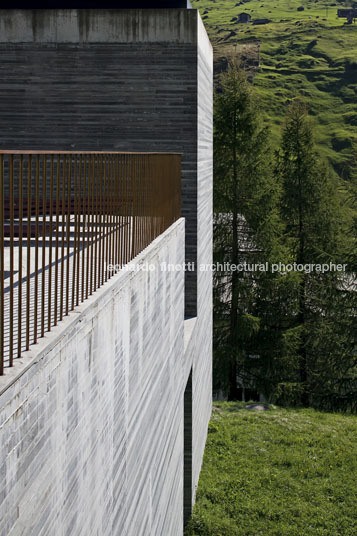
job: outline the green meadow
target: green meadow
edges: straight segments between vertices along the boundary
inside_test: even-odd
[[[338,2],[315,0],[247,0],[243,2],[228,0],[193,0],[192,6],[199,9],[210,38],[216,49],[228,45],[237,45],[237,52],[241,43],[260,42],[260,67],[254,78],[254,84],[259,94],[262,115],[271,128],[273,143],[278,143],[280,129],[287,105],[295,96],[301,96],[305,99],[316,126],[316,140],[320,154],[330,161],[337,175],[344,179],[350,179],[352,161],[357,142],[357,24],[346,24],[346,20],[337,18],[337,9],[345,6]],[[249,14],[252,19],[269,19],[268,24],[238,23],[234,20],[242,12]]]
[[[355,480],[357,469],[357,448],[356,444],[357,422],[356,416],[320,412],[309,409],[284,409],[273,407],[268,411],[247,411],[242,403],[219,403],[214,405],[213,415],[209,427],[208,437],[192,520],[186,532],[187,536],[355,536],[357,532],[357,491]]]

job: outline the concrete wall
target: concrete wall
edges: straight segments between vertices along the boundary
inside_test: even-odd
[[[86,301],[36,347],[21,360],[8,376],[0,378],[0,536],[96,535],[107,536],[182,536],[183,475],[184,339],[184,272],[165,272],[158,269],[161,262],[182,263],[184,259],[184,221],[180,220],[143,252],[135,261],[155,264],[156,270],[150,274],[121,272]]]
[[[212,246],[213,242],[212,213],[213,181],[213,136],[212,127],[213,105],[213,87],[211,46],[200,17],[198,23],[198,152],[197,163],[198,173],[197,226],[197,257],[198,261],[197,284],[198,293],[197,300],[196,350],[194,359],[193,382],[193,479],[195,487],[198,481],[204,449],[207,430],[207,426],[211,412],[212,388],[211,390],[212,374],[212,311],[213,297],[212,270],[200,271],[201,267],[210,265],[213,260]]]
[[[185,260],[200,265],[212,262],[212,50],[197,10],[162,9],[158,10],[68,10],[34,11],[0,10],[0,148],[148,151],[165,151],[182,152],[182,215],[186,218]],[[185,344],[180,392],[182,403],[178,401],[177,412],[183,412],[183,393],[192,369],[192,462],[191,491],[194,499],[202,459],[211,407],[212,305],[212,282],[211,271],[186,272],[184,297],[185,301]],[[174,528],[160,533],[167,515],[158,507],[151,511],[161,528],[155,533],[139,527],[148,536],[177,536]],[[145,498],[135,510],[138,519],[146,515]],[[178,500],[172,486],[165,491],[174,503]],[[124,513],[134,522],[134,510]],[[171,430],[170,442],[177,431]],[[177,449],[183,447],[179,440]]]
[[[197,262],[197,225],[198,179],[198,149],[201,144],[198,121],[203,119],[203,106],[212,96],[211,88],[200,83],[199,78],[212,78],[212,50],[197,10],[177,9],[140,10],[0,10],[0,149],[10,149],[161,151],[183,152],[182,198],[183,202],[182,215],[187,219],[186,262]],[[191,317],[197,315],[197,278],[195,273],[187,273],[186,314]],[[205,111],[212,127],[211,106]],[[199,171],[203,171],[202,160]]]

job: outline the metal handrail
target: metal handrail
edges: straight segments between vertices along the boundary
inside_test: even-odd
[[[181,216],[181,155],[177,153],[137,153],[78,151],[16,151],[0,151],[0,376],[5,369],[14,365],[14,360],[33,344],[108,280],[114,273],[108,269],[111,265],[124,266]]]

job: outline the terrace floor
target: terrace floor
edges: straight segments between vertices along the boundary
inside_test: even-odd
[[[27,342],[31,347],[46,332],[107,280],[110,274],[107,270],[107,264],[118,264],[117,258],[130,260],[133,228],[133,218],[125,218],[119,223],[105,223],[100,226],[95,222],[75,221],[71,216],[69,225],[60,223],[50,234],[46,225],[45,237],[41,231],[37,238],[32,234],[33,221],[31,225],[31,237],[29,242],[26,236],[27,232],[25,225],[21,249],[19,237],[14,237],[12,248],[9,237],[5,237],[4,244],[4,314],[3,318],[4,340],[4,367],[9,367],[11,359],[16,359],[27,348]],[[125,243],[127,251],[120,250]],[[39,230],[43,225],[40,219]]]

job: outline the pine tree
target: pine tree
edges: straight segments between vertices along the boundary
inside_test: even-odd
[[[215,231],[215,261],[236,266],[246,263],[262,263],[276,257],[279,249],[280,222],[277,208],[279,189],[271,172],[272,162],[267,129],[263,127],[259,117],[257,101],[244,73],[232,66],[221,78],[221,87],[215,102],[215,131],[214,160],[215,164],[214,199],[216,216]],[[228,270],[215,274],[215,339],[214,377],[216,389],[221,388],[228,390],[229,399],[238,399],[237,376],[256,381],[260,373],[249,357],[257,352],[252,342],[260,330],[260,318],[255,315],[257,295],[256,289],[263,284],[264,274]]]
[[[343,215],[340,209],[340,202],[336,186],[326,164],[320,162],[314,149],[313,132],[306,108],[300,101],[296,100],[292,104],[288,112],[282,138],[282,142],[277,161],[277,174],[282,185],[281,212],[286,225],[287,237],[295,262],[300,265],[329,263],[342,264],[346,261],[342,232]],[[322,273],[312,271],[299,273],[298,296],[298,310],[293,322],[297,333],[301,402],[305,405],[314,404],[326,406],[326,400],[334,400],[333,407],[343,407],[343,401],[349,397],[355,373],[354,356],[353,326],[355,318],[350,301],[353,296],[346,288],[349,276],[335,272]]]

